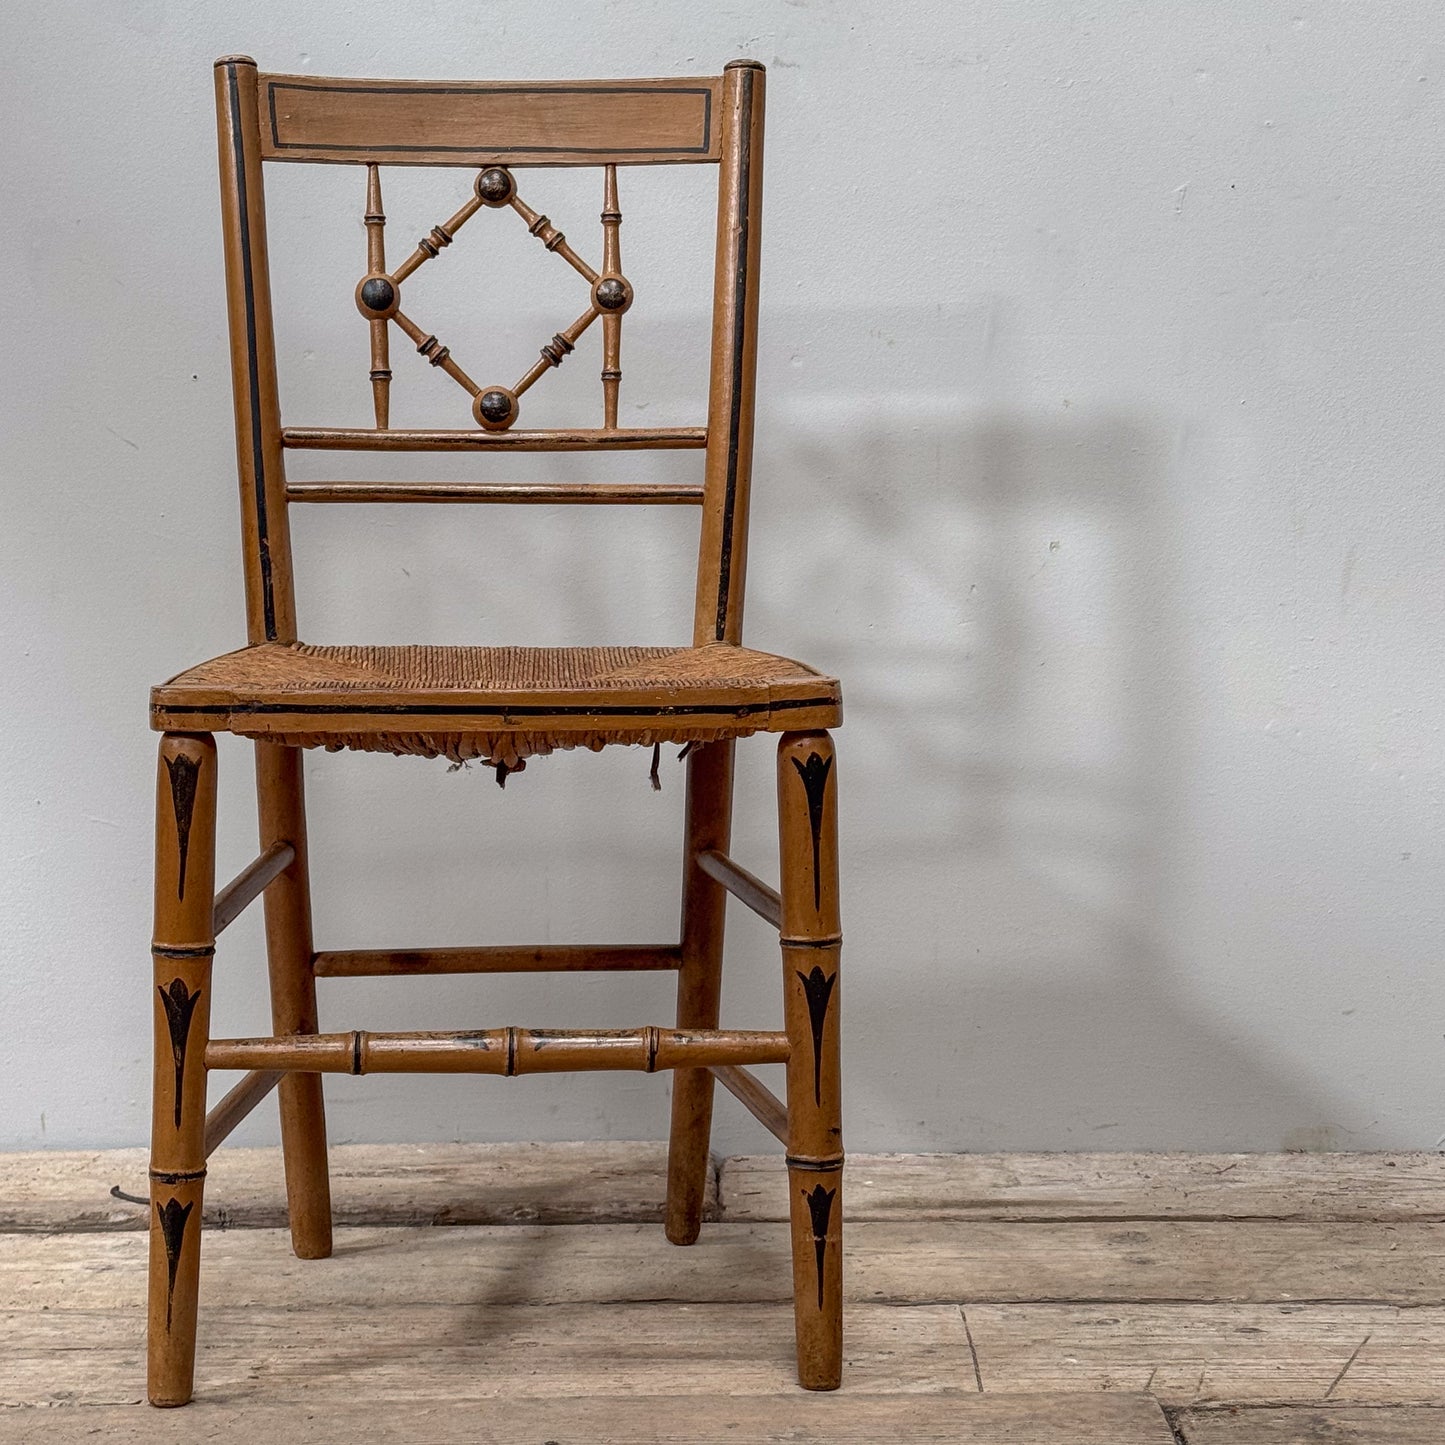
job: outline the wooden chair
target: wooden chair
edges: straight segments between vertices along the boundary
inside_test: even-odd
[[[709,78],[545,84],[395,82],[260,74],[250,57],[217,61],[216,94],[249,645],[195,667],[152,691],[152,726],[161,733],[157,794],[154,963],[155,1047],[149,1319],[149,1400],[179,1406],[192,1397],[203,1189],[208,1154],[277,1085],[293,1248],[304,1259],[331,1253],[331,1221],[321,1074],[384,1072],[517,1074],[592,1069],[675,1070],[667,1186],[666,1237],[680,1245],[697,1239],[705,1192],[714,1079],[734,1093],[787,1147],[799,1381],[812,1390],[839,1385],[841,1345],[841,1166],[836,831],[837,783],[830,729],[841,721],[839,684],[800,664],[740,647],[753,429],[764,71],[740,60]],[[667,742],[689,746],[680,940],[656,945],[316,951],[312,939],[301,749],[319,745],[484,760],[505,774],[551,749]],[[701,535],[692,646],[579,648],[307,646],[298,639],[287,510],[293,502],[657,503],[701,506]],[[367,258],[354,300],[370,331],[374,429],[283,426],[278,402],[263,193],[263,162],[339,162],[363,167]],[[617,425],[622,320],[634,298],[620,262],[619,167],[683,161],[719,166],[719,203],[707,425],[636,428]],[[439,1033],[318,1032],[316,978],[530,970],[676,970],[676,1026],[568,1033],[511,1027]],[[584,279],[587,305],[514,386],[479,386],[403,306],[406,283],[483,210],[516,213],[531,232]],[[702,448],[705,480],[696,484],[287,482],[286,450],[497,452]],[[781,931],[785,1029],[745,1033],[718,1029],[726,895],[732,894]],[[216,935],[263,894],[274,1037],[212,1038],[209,987]],[[781,884],[776,892],[728,857],[735,739],[758,731],[777,732]],[[386,262],[380,166],[393,164],[464,167],[463,205],[397,265]],[[217,730],[256,742],[260,855],[219,893],[214,886]],[[526,392],[601,318],[603,425],[566,431],[516,427]],[[602,168],[602,267],[595,271],[554,225],[522,200],[517,170],[528,165]],[[388,426],[391,327],[470,394],[459,430],[406,431]],[[763,1062],[787,1063],[786,1106],[745,1067]],[[207,1114],[207,1074],[243,1070],[243,1079]]]

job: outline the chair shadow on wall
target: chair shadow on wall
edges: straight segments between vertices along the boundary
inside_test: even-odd
[[[1187,544],[1171,512],[1171,451],[1182,421],[1138,411],[1041,413],[973,405],[932,402],[896,428],[803,432],[795,420],[763,419],[783,446],[787,519],[815,518],[822,546],[787,547],[761,526],[768,630],[844,678],[849,724],[843,736],[849,1133],[886,1147],[1132,1149],[1187,1136],[1195,1148],[1258,1148],[1266,1130],[1285,1148],[1300,1143],[1299,1123],[1330,1119],[1329,1100],[1305,1090],[1207,1007],[1208,979],[1193,989],[1167,939],[1182,910],[1180,872],[1191,742],[1187,688],[1193,670],[1175,574]],[[817,617],[816,599],[836,597],[846,576],[841,610]],[[818,618],[796,637],[791,618]]]
[[[1271,1132],[1281,1148],[1329,1137],[1330,1100],[1312,1079],[1307,1090],[1209,1010],[1207,978],[1192,986],[1170,944],[1182,916],[1191,658],[1176,575],[1189,543],[1174,512],[1172,451],[1185,419],[1121,408],[1018,409],[989,390],[994,339],[973,359],[944,359],[942,384],[927,398],[896,397],[883,418],[858,395],[807,395],[808,374],[779,373],[785,352],[764,353],[761,382],[747,641],[833,671],[843,679],[848,720],[841,736],[849,1129],[854,1148],[1144,1148],[1187,1135],[1194,1147],[1257,1147]],[[586,837],[548,846],[568,869],[580,858],[594,902],[634,892],[641,876],[665,916],[674,879],[671,830],[652,824],[629,785],[602,848]],[[587,619],[593,641],[681,641],[640,624],[632,600],[608,596],[620,550],[597,545],[613,521],[593,516],[581,530],[546,528],[549,564],[565,571],[562,613]],[[789,315],[785,309],[766,324],[763,336],[915,335],[925,347],[951,331],[935,313]],[[772,752],[758,738],[743,744],[736,856],[766,874],[774,843],[766,781]],[[746,918],[732,926],[727,1011],[736,1023],[771,1016],[777,981]],[[433,928],[470,939],[474,910],[442,899],[471,897],[472,857],[438,837],[428,873],[442,883]],[[547,474],[664,480],[684,474],[674,453],[644,453],[576,467],[545,457]],[[394,532],[354,530],[329,589],[348,597],[397,547]],[[641,384],[657,421],[695,418],[698,399],[683,375],[660,367]],[[588,1127],[607,1131],[608,1100],[623,1111],[623,1132],[648,1131],[632,1080],[602,1081]],[[568,908],[524,869],[510,881],[519,911],[543,911],[569,930]],[[406,635],[429,636],[435,620],[408,576],[390,618]],[[571,824],[579,784],[560,758],[555,798],[540,788],[532,801]],[[691,329],[672,317],[633,341],[669,359]],[[719,1149],[752,1148],[752,1125],[719,1111]],[[635,1005],[585,990],[606,1015],[634,1017]],[[338,854],[365,874],[366,829],[353,824],[356,855]],[[475,1006],[460,986],[441,989],[432,1004]],[[318,759],[318,794],[327,801],[333,764]],[[477,565],[468,540],[455,557],[459,577]],[[478,468],[465,457],[433,471],[460,476]],[[436,534],[421,553],[462,546]],[[686,587],[687,555],[668,584]],[[510,1008],[512,987],[497,982],[498,1003]],[[337,1119],[373,1107],[360,1096]]]

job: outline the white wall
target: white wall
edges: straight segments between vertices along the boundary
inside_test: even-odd
[[[139,1143],[147,1132],[149,837],[154,741],[146,728],[146,687],[243,639],[211,113],[211,59],[241,49],[276,71],[510,78],[698,73],[745,54],[770,67],[762,384],[749,639],[842,675],[848,1130],[853,1148],[1435,1147],[1445,1135],[1441,959],[1442,377],[1445,373],[1445,37],[1436,0],[1075,3],[513,3],[116,4],[13,0],[0,11],[4,366],[3,679],[0,1147]],[[641,753],[537,762],[505,790],[436,762],[324,754],[308,759],[321,946],[665,937],[675,928],[682,770],[653,795]],[[693,515],[303,509],[296,518],[304,635],[313,640],[685,640]],[[365,336],[350,299],[364,253],[358,172],[287,168],[271,182],[288,419],[302,423],[365,419]],[[595,1076],[586,1080],[340,1080],[327,1087],[333,1140],[656,1137],[666,1129],[665,1080]],[[709,175],[624,173],[624,255],[637,285],[623,387],[632,420],[701,417]],[[578,304],[571,278],[518,228],[487,214],[427,275],[426,319],[477,372],[509,380]],[[666,1021],[665,978],[336,982],[323,987],[323,1025],[368,1028]],[[240,1034],[266,1027],[259,928],[249,916],[226,937],[218,962],[218,1029]],[[738,911],[726,1011],[738,1026],[773,1025],[779,968],[762,925]],[[394,247],[450,214],[465,175],[386,173]],[[738,854],[772,871],[771,744],[744,744]],[[597,252],[595,175],[544,173],[526,188],[588,254]],[[222,743],[223,875],[254,852],[247,746]],[[594,338],[540,388],[533,416],[559,422],[596,405]],[[460,393],[399,350],[397,416],[454,425]],[[719,1148],[767,1146],[729,1100],[719,1105]],[[617,474],[668,477],[695,458],[608,459]],[[501,266],[522,288],[509,308],[484,279]],[[268,1107],[237,1138],[275,1137]]]

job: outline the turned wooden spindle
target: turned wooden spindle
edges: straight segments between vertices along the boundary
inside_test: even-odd
[[[590,283],[597,280],[597,272],[579,257],[567,241],[564,234],[547,217],[535,211],[514,193],[509,203],[528,225],[529,232],[540,240],[548,251],[559,255]]]
[[[399,283],[404,281],[426,262],[436,258],[442,250],[451,245],[457,233],[466,222],[480,210],[485,203],[481,197],[474,194],[445,222],[435,226],[419,240],[415,249],[394,272],[394,279]]]
[[[603,315],[603,366],[601,376],[604,398],[604,426],[610,429],[617,427],[619,394],[621,376],[620,357],[622,313],[626,308],[613,304],[611,299],[617,278],[621,277],[620,242],[620,227],[622,219],[618,195],[616,165],[608,164],[604,171],[604,202],[601,220],[603,231],[603,253],[602,276],[614,284],[609,289],[608,302]],[[597,289],[594,285],[594,303],[597,299]]]
[[[548,369],[555,369],[574,349],[579,338],[600,314],[604,317],[604,373],[605,431],[616,430],[621,316],[633,302],[632,287],[621,274],[617,229],[620,223],[614,163],[606,166],[604,213],[604,271],[600,275],[575,252],[559,229],[520,198],[512,171],[502,166],[489,166],[477,174],[472,194],[456,213],[421,239],[412,254],[389,274],[386,269],[383,237],[386,218],[382,209],[378,164],[369,163],[367,196],[368,272],[356,286],[355,303],[370,324],[374,408],[379,431],[388,431],[390,375],[386,324],[393,321],[411,340],[419,353],[458,383],[472,398],[472,417],[485,433],[508,431],[519,415],[519,399]],[[559,255],[592,285],[591,303],[587,310],[541,348],[539,358],[512,387],[477,385],[453,357],[450,348],[400,310],[400,284],[452,243],[461,227],[482,208],[514,210],[549,251]]]
[[[389,423],[389,392],[391,377],[389,357],[389,334],[385,316],[372,316],[369,322],[371,349],[371,377],[374,411],[377,429],[386,429]],[[379,166],[371,164],[367,166],[367,195],[365,221],[367,234],[368,278],[384,278],[386,274],[384,232],[386,219],[383,208],[379,171]]]

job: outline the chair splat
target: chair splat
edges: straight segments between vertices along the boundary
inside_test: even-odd
[[[604,317],[603,391],[605,432],[616,431],[620,378],[621,318],[634,302],[633,288],[621,271],[619,231],[621,220],[615,164],[604,166],[604,260],[601,274],[578,255],[559,228],[521,199],[514,175],[506,166],[494,165],[482,169],[474,179],[472,196],[446,221],[433,227],[401,264],[388,272],[385,253],[385,216],[378,163],[367,164],[366,200],[367,271],[355,288],[355,305],[370,325],[373,402],[377,430],[388,430],[391,375],[387,323],[394,323],[415,345],[417,352],[456,381],[471,398],[472,417],[485,432],[510,430],[520,414],[520,398],[549,370],[560,366],[595,319]],[[540,358],[511,386],[477,384],[452,356],[450,349],[400,309],[402,284],[453,242],[461,228],[482,209],[513,210],[550,253],[560,256],[590,285],[589,305],[573,322],[540,348]]]

